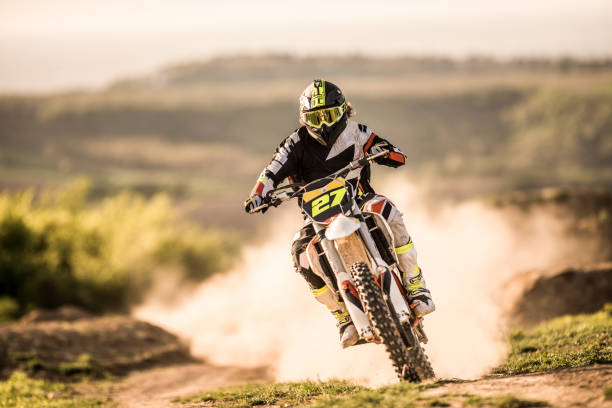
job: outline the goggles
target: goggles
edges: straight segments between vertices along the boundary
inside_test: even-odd
[[[346,111],[346,101],[339,106],[321,109],[313,111],[301,113],[302,120],[307,124],[315,128],[320,128],[324,123],[330,126],[336,123],[342,116]]]

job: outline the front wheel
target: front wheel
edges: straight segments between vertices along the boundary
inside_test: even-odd
[[[411,368],[415,371],[418,376],[420,380],[430,379],[435,377],[434,371],[423,349],[418,342],[413,349],[407,351],[408,361]]]
[[[408,350],[404,344],[400,333],[395,325],[390,312],[382,296],[381,290],[377,285],[371,272],[369,267],[363,262],[357,262],[351,266],[351,272],[355,286],[364,305],[368,318],[372,325],[375,335],[382,340],[384,344],[390,359],[400,380],[407,380],[413,382],[422,381],[409,360],[414,356],[408,353],[416,350]],[[413,357],[419,357],[418,354]]]

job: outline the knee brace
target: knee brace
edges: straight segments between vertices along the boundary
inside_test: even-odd
[[[307,282],[311,290],[315,290],[320,289],[325,286],[325,282],[311,270],[306,254],[306,248],[315,235],[314,229],[311,224],[307,224],[298,232],[294,238],[291,251],[292,253],[292,258],[295,270],[302,275]]]

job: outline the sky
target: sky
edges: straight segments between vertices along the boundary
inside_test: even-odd
[[[81,87],[92,88],[100,87],[120,77],[148,74],[167,65],[219,55],[246,53],[284,52],[298,55],[337,54],[395,55],[399,54],[446,55],[460,58],[474,54],[508,58],[519,56],[562,56],[593,57],[612,56],[612,0],[515,0],[508,2],[485,0],[406,0],[354,1],[230,0],[222,1],[190,0],[0,0],[0,92],[43,92]]]

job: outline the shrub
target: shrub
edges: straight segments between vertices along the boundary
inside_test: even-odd
[[[0,323],[13,320],[18,314],[19,310],[19,306],[15,300],[15,299],[5,296],[0,298]]]
[[[89,182],[81,180],[57,194],[47,194],[34,201],[32,192],[0,195],[0,316],[14,317],[34,308],[54,308],[64,304],[80,306],[94,312],[123,311],[140,300],[152,283],[156,272],[177,273],[179,279],[201,280],[227,267],[232,253],[237,247],[231,236],[213,231],[204,231],[182,220],[173,209],[169,198],[161,193],[148,200],[134,193],[125,192],[95,204],[87,203]]]

